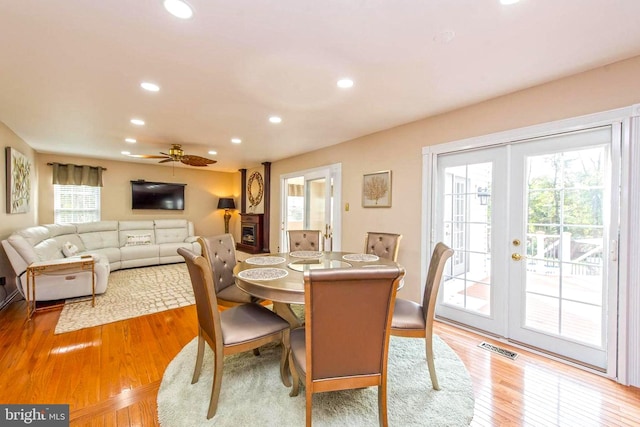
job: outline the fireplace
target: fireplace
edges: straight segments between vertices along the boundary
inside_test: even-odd
[[[256,238],[257,224],[244,223],[241,225],[242,229],[242,235],[241,242],[246,245],[255,246]]]
[[[236,245],[236,249],[244,252],[253,253],[257,253],[264,252],[262,235],[263,221],[263,214],[253,214],[241,213],[241,239]]]

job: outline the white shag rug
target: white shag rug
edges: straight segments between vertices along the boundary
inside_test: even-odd
[[[270,345],[261,348],[261,356],[257,357],[250,352],[225,357],[221,391],[216,415],[210,420],[206,419],[212,384],[213,354],[207,345],[201,377],[196,384],[191,384],[197,349],[197,338],[182,349],[170,363],[165,371],[157,397],[158,416],[161,427],[206,426],[303,426],[305,422],[305,398],[304,385],[297,397],[289,397],[289,389],[282,384],[279,374],[280,346]],[[391,337],[388,370],[388,420],[390,426],[469,426],[474,414],[474,400],[471,380],[464,365],[451,348],[438,337],[434,336],[435,363],[441,390],[433,391],[425,359],[424,340],[418,339]],[[377,386],[368,388],[316,394],[313,398],[313,425],[318,426],[378,426]]]
[[[81,298],[67,301],[61,313],[55,329],[55,334],[63,333],[145,315],[194,304],[195,301],[186,264],[179,263],[148,267],[120,270],[110,273],[107,289],[104,294],[96,296],[95,307],[91,307],[91,298]],[[73,302],[78,300],[82,302]]]

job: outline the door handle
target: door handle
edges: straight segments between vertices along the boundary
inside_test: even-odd
[[[511,256],[513,260],[518,261],[519,261],[523,258],[521,254],[517,253],[513,253]]]

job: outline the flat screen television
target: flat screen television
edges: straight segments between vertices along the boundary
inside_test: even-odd
[[[176,210],[184,210],[184,189],[186,184],[140,181],[131,181],[132,209],[153,209]]]

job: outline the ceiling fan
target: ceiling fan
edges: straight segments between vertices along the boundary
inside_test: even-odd
[[[198,156],[185,154],[181,147],[181,144],[172,144],[167,153],[159,152],[163,155],[150,155],[138,154],[140,155],[129,154],[130,157],[150,159],[163,159],[158,163],[174,162],[178,162],[178,161],[187,165],[199,167],[206,167],[207,165],[216,163],[218,161]]]

